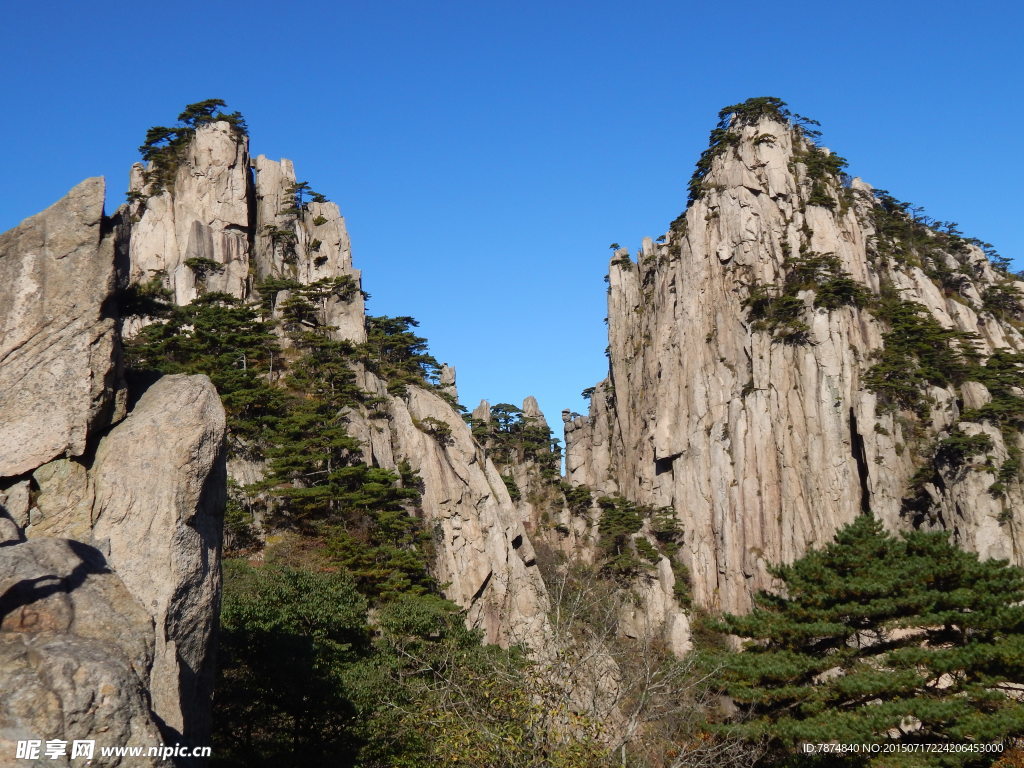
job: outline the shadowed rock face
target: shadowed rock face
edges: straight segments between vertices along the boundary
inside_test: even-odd
[[[103,180],[92,178],[74,188],[63,200],[0,237],[0,636],[0,733],[0,740],[96,738],[98,745],[156,745],[159,741],[205,743],[209,730],[213,640],[219,603],[221,522],[226,482],[223,451],[225,416],[218,394],[206,376],[169,376],[154,383],[126,417],[119,370],[120,344],[116,317],[113,223],[103,217]]]
[[[588,417],[565,417],[566,469],[571,481],[658,507],[671,504],[686,534],[685,548],[697,603],[706,607],[743,611],[752,592],[771,584],[765,564],[793,560],[869,508],[892,529],[920,525],[946,530],[957,543],[982,555],[1024,562],[1019,545],[1022,521],[1004,513],[1024,506],[1020,482],[1010,483],[1002,499],[987,492],[994,475],[981,470],[985,456],[974,458],[967,472],[942,471],[940,481],[924,485],[930,512],[921,520],[907,514],[904,498],[928,440],[942,439],[972,403],[982,403],[987,395],[980,383],[930,388],[931,415],[918,423],[911,414],[885,411],[863,381],[887,329],[869,309],[846,305],[831,310],[815,306],[812,290],[799,293],[809,343],[788,344],[753,326],[745,300],[754,285],[781,284],[789,254],[832,254],[851,278],[876,295],[886,283],[904,299],[921,303],[940,326],[978,333],[977,347],[983,356],[997,349],[1024,350],[1020,331],[983,310],[979,295],[1000,280],[977,247],[940,259],[965,274],[958,294],[944,291],[919,268],[877,255],[872,188],[856,179],[844,194],[832,188],[833,207],[810,203],[812,186],[801,158],[809,147],[785,124],[765,118],[758,124],[735,128],[739,141],[714,159],[702,193],[660,245],[646,239],[637,263],[624,250],[613,257],[608,280],[610,376],[596,387]],[[987,424],[962,422],[965,434],[987,433],[993,466],[1007,460],[1009,447],[997,428]]]
[[[0,545],[0,676],[4,693],[0,700],[0,755],[13,756],[19,739],[95,740],[97,746],[156,745],[162,739],[151,714],[146,684],[153,659],[153,625],[149,615],[108,567],[98,550],[78,542],[46,538]],[[132,765],[156,766],[159,762],[149,758],[129,758]],[[121,766],[122,760],[112,757],[106,765]],[[69,765],[66,759],[52,764]]]
[[[79,183],[64,199],[0,236],[0,478],[21,475],[57,457],[83,455],[89,438],[105,425],[116,392],[117,356],[114,319],[106,314],[115,278],[112,239],[103,237],[104,182],[98,177]]]

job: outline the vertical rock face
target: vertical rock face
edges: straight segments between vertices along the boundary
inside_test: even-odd
[[[219,557],[224,487],[224,411],[207,377],[169,377],[154,384],[127,415],[121,378],[115,271],[115,233],[129,229],[103,217],[103,180],[91,179],[74,188],[62,201],[0,237],[0,266],[5,294],[0,304],[3,353],[0,357],[0,431],[4,442],[0,465],[0,688],[18,693],[1,704],[0,741],[11,738],[95,738],[100,745],[155,744],[162,738],[203,743],[208,732],[213,633],[219,600]],[[214,222],[227,211],[232,181],[215,171],[218,146],[213,132],[189,150],[197,165],[209,172],[215,190],[195,189]],[[233,251],[225,237],[218,253],[230,262]]]
[[[171,290],[176,304],[188,304],[206,292],[222,292],[243,300],[254,298],[261,283],[272,278],[306,284],[347,276],[355,288],[347,296],[332,295],[322,300],[322,322],[335,328],[335,337],[359,343],[365,340],[363,299],[360,289],[360,271],[353,269],[347,228],[336,204],[329,202],[305,202],[301,207],[295,205],[295,170],[290,160],[273,161],[261,155],[250,161],[247,137],[226,121],[218,121],[198,127],[179,164],[172,183],[157,191],[146,180],[146,168],[137,163],[131,171],[130,188],[136,199],[127,208],[134,220],[122,235],[128,255],[130,283],[143,284],[155,279]]]
[[[92,473],[93,490],[93,538],[131,593],[148,609],[155,622],[155,657],[149,680],[154,709],[167,727],[201,744],[209,734],[208,710],[213,690],[213,641],[220,590],[220,545],[226,482],[223,443],[226,416],[216,391],[207,376],[164,376],[146,391],[127,419],[119,425],[100,443]]]
[[[224,292],[240,298],[246,295],[249,283],[251,254],[249,217],[251,186],[247,140],[225,122],[216,122],[198,128],[171,185],[165,192],[148,197],[143,205],[134,202],[132,210],[139,220],[132,224],[129,254],[131,282],[144,283],[154,278],[161,279],[172,289],[177,304],[188,304],[203,290]],[[130,190],[141,195],[148,190],[142,165],[136,165],[131,173]],[[219,271],[197,270],[192,260],[205,260],[220,265]]]
[[[962,546],[1022,564],[1019,512],[1024,506],[1020,482],[1020,433],[1000,429],[971,409],[985,404],[986,392],[981,383],[925,384],[926,413],[884,402],[865,379],[885,346],[890,323],[874,306],[881,294],[919,303],[939,327],[977,334],[974,345],[983,361],[996,350],[1024,350],[1020,329],[992,314],[983,298],[996,287],[1021,288],[996,274],[978,247],[935,235],[916,250],[888,251],[893,235],[878,230],[879,203],[867,185],[856,180],[845,190],[834,180],[817,178],[808,166],[829,157],[784,121],[765,117],[751,124],[734,123],[724,150],[713,157],[698,197],[659,245],[645,240],[637,263],[623,250],[612,259],[609,277],[610,376],[596,387],[588,417],[564,416],[568,480],[647,504],[672,506],[686,534],[685,550],[697,604],[734,611],[746,609],[752,591],[770,585],[766,564],[794,559],[869,508],[891,528],[921,526],[945,529]],[[875,299],[856,302],[826,302],[824,283],[802,285],[795,273],[801,260],[822,263],[832,256],[830,279],[848,277]],[[942,461],[942,441],[958,434],[987,436],[990,447],[957,466]],[[784,294],[792,309],[788,328],[771,328],[773,301]],[[1006,467],[1002,494],[987,492],[996,479],[994,467]],[[935,471],[922,482],[918,469],[932,463]],[[958,290],[939,278],[955,272]]]
[[[363,374],[362,388],[388,401],[387,419],[368,419],[352,413],[350,431],[364,444],[364,460],[371,465],[394,469],[404,460],[420,475],[423,491],[421,505],[425,527],[433,532],[436,551],[434,574],[450,600],[467,609],[469,624],[484,631],[486,642],[519,643],[538,649],[545,644],[547,592],[536,565],[534,552],[521,518],[498,471],[449,403],[433,392],[411,386],[405,398],[389,395],[383,382],[371,374]],[[442,441],[420,428],[424,423],[444,423],[451,435]]]
[[[256,206],[256,256],[255,273],[258,279],[269,277],[285,277],[304,284],[346,276],[352,279],[356,291],[349,297],[331,296],[322,307],[324,323],[335,328],[335,338],[360,343],[366,340],[364,321],[364,301],[360,291],[361,275],[352,265],[351,247],[344,220],[336,204],[331,202],[307,202],[304,208],[295,210],[294,193],[288,192],[296,180],[293,164],[286,159],[276,162],[261,155],[254,161]]]
[[[0,236],[0,478],[23,474],[54,458],[85,454],[88,440],[110,416],[118,376],[114,321],[107,311],[114,284],[113,246],[110,238],[104,238],[104,183],[99,177],[84,181],[53,206]]]

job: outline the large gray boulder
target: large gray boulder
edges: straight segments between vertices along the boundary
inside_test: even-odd
[[[206,376],[169,376],[151,385],[125,419],[119,368],[120,342],[112,311],[115,283],[114,221],[103,218],[103,181],[85,180],[54,206],[0,237],[0,616],[3,631],[19,634],[2,640],[0,728],[15,728],[17,738],[60,738],[72,733],[118,745],[208,741],[213,671],[213,643],[220,597],[219,562],[222,512],[226,485],[223,450],[226,417],[216,391]],[[95,711],[87,717],[81,713],[95,703]]]
[[[4,692],[0,699],[0,765],[29,764],[13,760],[18,740],[94,740],[97,758],[102,746],[150,746],[162,743],[158,727],[151,715],[146,686],[153,660],[152,619],[110,570],[98,550],[78,542],[46,538],[0,545],[0,675]],[[129,758],[130,765],[155,766],[160,762],[151,758]],[[93,764],[115,767],[125,761],[111,756]],[[67,759],[39,760],[38,765],[71,765]]]
[[[103,235],[104,181],[94,177],[77,185],[62,200],[0,236],[0,478],[21,475],[57,457],[83,455],[88,439],[108,418],[116,389],[117,370],[114,320],[107,314],[114,285],[113,239]]]
[[[149,682],[153,708],[166,727],[201,745],[209,734],[209,713],[213,684],[213,642],[218,614],[221,582],[219,566],[226,477],[224,449],[225,413],[217,392],[207,376],[174,375],[161,378],[147,390],[125,420],[100,442],[91,474],[94,494],[92,537],[134,597],[145,607],[155,622],[155,658]]]

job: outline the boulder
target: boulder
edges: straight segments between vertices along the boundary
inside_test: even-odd
[[[3,763],[14,756],[18,740],[93,740],[97,758],[103,746],[153,746],[161,743],[161,735],[151,714],[146,686],[153,658],[152,620],[108,566],[99,551],[79,542],[46,538],[0,547],[0,676],[5,694],[0,698],[0,753]],[[110,758],[103,765],[155,766],[161,763],[154,758]],[[65,758],[37,764],[74,765]]]
[[[109,420],[118,378],[116,330],[109,310],[114,287],[113,239],[104,235],[104,181],[93,177],[79,184],[57,203],[0,236],[0,478],[21,475],[57,457],[84,455],[90,437]]]
[[[213,679],[213,640],[216,629],[221,584],[219,565],[226,484],[224,445],[225,413],[215,388],[206,376],[173,375],[160,378],[143,395],[126,419],[100,442],[91,475],[95,496],[93,511],[93,538],[134,597],[146,608],[156,625],[155,659],[149,681],[154,710],[168,729],[185,736],[194,744],[203,744],[208,733]]]

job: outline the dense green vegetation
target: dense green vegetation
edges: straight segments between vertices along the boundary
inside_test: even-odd
[[[285,406],[286,395],[270,381],[271,372],[281,367],[281,354],[271,325],[260,317],[256,309],[227,294],[208,292],[186,306],[172,306],[163,301],[164,294],[149,290],[146,314],[163,318],[144,327],[126,347],[128,369],[138,375],[148,371],[164,374],[186,373],[191,374],[202,373],[210,376],[224,403],[227,413],[232,447],[239,452],[268,440]]]
[[[864,384],[879,396],[879,406],[884,410],[901,408],[912,411],[923,417],[928,413],[932,401],[927,392],[930,385],[942,386],[957,385],[973,377],[977,356],[971,344],[975,335],[960,330],[942,327],[924,305],[902,299],[893,292],[885,291],[874,306],[874,313],[886,323],[888,329],[883,336],[884,347],[877,353],[877,362],[865,373]]]
[[[328,198],[322,194],[311,189],[309,183],[304,181],[291,183],[286,191],[287,204],[279,213],[283,215],[289,215],[300,216],[307,211],[309,202],[323,203],[328,202]],[[309,201],[305,200],[308,195]]]
[[[674,593],[681,606],[688,607],[691,601],[689,573],[677,556],[682,542],[682,531],[672,507],[657,508],[634,503],[620,496],[603,496],[596,499],[596,504],[600,512],[597,523],[598,544],[601,557],[598,563],[601,572],[621,585],[628,586],[633,579],[645,574],[651,574],[663,556],[668,559],[675,577]],[[573,489],[565,492],[567,503],[574,512],[578,512],[585,496],[589,505],[590,491],[584,487],[579,490]]]
[[[810,182],[810,190],[806,201],[808,205],[815,205],[830,208],[836,208],[837,198],[833,190],[841,187],[845,170],[848,164],[847,160],[810,142],[805,149],[798,149],[794,151],[792,163],[803,165],[806,177]],[[848,190],[844,190],[842,202],[848,202]]]
[[[427,340],[414,334],[410,329],[418,326],[418,322],[411,317],[370,316],[366,318],[367,341],[360,351],[359,357],[372,371],[387,381],[389,393],[403,395],[409,385],[437,384],[441,365],[427,351]]]
[[[1024,709],[1013,698],[1014,687],[1024,684],[1024,572],[1001,561],[983,561],[948,544],[945,534],[912,532],[892,537],[871,517],[865,515],[838,533],[835,543],[809,553],[793,564],[772,569],[781,584],[779,591],[759,593],[751,615],[724,617],[725,630],[750,639],[744,653],[718,656],[726,690],[748,718],[728,729],[770,746],[765,765],[990,765],[999,753],[937,752],[925,763],[914,752],[809,756],[798,753],[800,743],[921,744],[1005,744],[1009,738],[1024,736]]]

